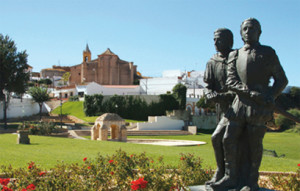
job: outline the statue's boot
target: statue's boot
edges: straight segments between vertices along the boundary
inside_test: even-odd
[[[211,184],[210,186],[212,187],[214,191],[223,191],[227,190],[234,189],[237,187],[237,176],[236,171],[237,173],[236,165],[233,163],[226,163],[225,166],[225,174],[223,177],[223,178],[216,182]]]
[[[224,176],[225,169],[224,156],[224,152],[222,140],[226,129],[227,125],[228,122],[226,118],[222,118],[222,119],[219,123],[211,138],[213,147],[214,149],[216,162],[217,164],[217,169],[211,180],[208,181],[204,184],[209,185],[218,181]]]
[[[211,180],[210,180],[206,182],[205,181],[205,185],[210,185],[220,180],[224,175],[224,171],[225,170],[221,169],[218,168],[214,174]]]
[[[255,163],[253,163],[252,162],[251,167],[249,178],[249,183],[250,183],[249,187],[252,188],[249,190],[254,191],[258,191],[259,189],[258,181],[259,177],[259,170],[260,162],[259,164]]]

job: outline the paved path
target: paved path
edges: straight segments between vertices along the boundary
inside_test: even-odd
[[[69,130],[68,132],[71,137],[75,139],[88,140],[87,138],[81,137],[76,134],[73,130]]]

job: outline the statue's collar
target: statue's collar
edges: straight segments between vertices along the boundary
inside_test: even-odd
[[[258,42],[255,43],[250,45],[251,44],[245,44],[243,47],[243,48],[246,52],[246,50],[256,49],[259,45],[260,47],[260,43]]]
[[[219,62],[223,62],[226,58],[218,52],[218,53],[213,55],[212,60]]]
[[[226,60],[228,56],[226,57],[219,52],[215,54],[214,54],[212,58],[212,60],[219,62],[222,62]]]

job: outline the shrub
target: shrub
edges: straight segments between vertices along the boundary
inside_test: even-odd
[[[94,94],[96,95],[85,95],[84,107],[84,111],[87,117],[88,116],[96,116],[101,114],[101,110],[103,98],[103,95],[99,94]]]
[[[174,98],[176,99],[179,105],[179,109],[180,109],[184,110],[186,107],[186,97],[187,87],[182,84],[178,83],[180,84],[175,85],[173,89],[172,88]]]
[[[74,102],[75,101],[79,101],[79,99],[78,95],[74,95],[76,96],[70,96],[68,100],[69,101]]]
[[[291,173],[287,176],[285,176],[281,174],[277,175],[279,174],[271,175],[269,178],[268,176],[268,181],[261,181],[261,182],[260,186],[269,188],[270,189],[278,190],[291,191],[299,191],[300,189],[300,164],[298,164],[298,171],[297,169],[296,173]]]
[[[73,164],[67,164],[63,162],[59,163],[48,172],[37,165],[33,162],[29,162],[27,168],[14,169],[10,166],[2,166],[1,171],[5,173],[6,178],[16,178],[12,181],[5,180],[6,186],[12,189],[17,190],[25,189],[30,185],[38,190],[81,190],[85,191],[92,190],[134,190],[174,190],[178,188],[185,188],[190,185],[201,184],[210,179],[212,175],[211,171],[202,169],[201,163],[201,159],[197,158],[190,154],[182,154],[178,159],[181,163],[176,167],[170,166],[166,166],[163,161],[163,156],[155,160],[144,153],[127,155],[127,153],[121,150],[117,150],[112,156],[103,156],[99,154],[95,159],[83,158],[83,161]]]
[[[56,128],[54,123],[44,122],[35,123],[29,122],[25,122],[17,128],[20,130],[28,130],[30,135],[50,135],[51,133],[55,133],[57,132],[57,128]]]
[[[295,122],[291,120],[280,114],[279,114],[277,118],[276,117],[275,122],[276,126],[280,127],[281,130],[286,130],[291,128],[295,126],[296,124]],[[300,110],[296,109],[291,109],[287,111],[289,112],[295,116],[299,118],[300,118]]]
[[[180,84],[175,86],[173,90],[175,92],[172,94],[163,94],[159,96],[160,98],[159,102],[152,102],[149,104],[144,100],[137,96],[125,96],[115,95],[111,97],[102,103],[103,99],[103,95],[86,95],[84,103],[84,111],[87,116],[98,116],[103,113],[116,113],[124,118],[138,120],[147,120],[148,116],[158,116],[165,115],[165,112],[169,110],[185,109],[186,99],[186,87]]]

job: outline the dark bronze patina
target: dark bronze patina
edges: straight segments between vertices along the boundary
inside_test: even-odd
[[[216,103],[218,120],[218,124],[212,136],[212,143],[214,148],[216,161],[217,161],[217,168],[216,172],[211,180],[205,183],[209,186],[217,181],[219,181],[223,177],[225,172],[224,155],[222,140],[225,132],[228,121],[224,116],[229,107],[230,107],[234,97],[233,93],[229,92],[226,83],[227,78],[228,58],[228,54],[232,51],[233,41],[233,36],[232,32],[228,29],[224,28],[219,28],[214,33],[214,42],[217,53],[207,62],[206,69],[204,75],[204,80],[207,84],[206,88],[208,91],[205,96],[207,101]]]
[[[263,147],[262,142],[266,129],[265,123],[271,119],[274,111],[274,99],[280,94],[287,84],[288,80],[275,52],[271,47],[262,45],[258,42],[261,32],[261,25],[254,17],[246,20],[242,23],[240,32],[245,45],[238,50],[232,51],[229,55],[227,61],[228,64],[226,86],[228,90],[235,92],[236,96],[232,102],[232,106],[228,109],[223,118],[228,121],[223,124],[224,133],[222,139],[224,157],[221,165],[225,166],[224,174],[222,178],[217,177],[207,184],[209,188],[215,191],[226,191],[231,190],[254,191],[259,190],[258,181],[259,173],[259,169],[262,158]],[[220,159],[217,159],[218,167],[217,174],[219,170]],[[271,77],[274,81],[273,84],[269,85]],[[223,119],[222,119],[218,125],[219,126]]]

